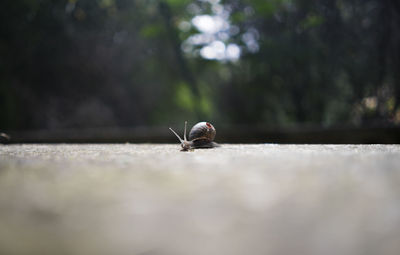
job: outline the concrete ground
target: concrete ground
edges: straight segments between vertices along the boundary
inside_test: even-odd
[[[233,145],[224,144],[221,148],[180,153],[179,145],[135,144],[91,144],[81,145],[67,144],[45,145],[0,145],[0,254],[72,254],[76,255],[107,254],[175,255],[272,254],[381,254],[400,254],[400,145],[281,145],[277,144]]]

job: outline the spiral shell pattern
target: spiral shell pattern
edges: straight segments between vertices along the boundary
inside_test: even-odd
[[[190,141],[202,139],[200,140],[207,140],[211,143],[214,139],[216,135],[216,131],[213,125],[208,122],[200,122],[195,125],[194,125],[190,131],[189,135],[189,139]]]

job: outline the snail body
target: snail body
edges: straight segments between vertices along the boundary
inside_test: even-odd
[[[193,126],[189,133],[189,141],[186,137],[186,131],[187,123],[185,120],[184,135],[184,139],[181,139],[179,135],[171,128],[169,128],[177,137],[181,143],[182,151],[186,151],[199,148],[212,148],[220,146],[214,142],[215,134],[216,136],[216,131],[212,124],[208,122],[200,122]]]

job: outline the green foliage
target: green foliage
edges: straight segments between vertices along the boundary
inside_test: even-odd
[[[163,28],[162,24],[151,24],[144,26],[141,30],[141,31],[140,35],[145,38],[150,38],[148,39],[154,38],[158,38],[161,32],[163,32]]]
[[[17,0],[4,2],[0,11],[0,95],[0,129],[65,128],[76,127],[111,126],[163,125],[170,121],[208,119],[213,122],[236,123],[256,123],[283,126],[299,123],[311,123],[325,126],[350,123],[361,124],[400,123],[400,77],[399,73],[400,61],[399,6],[392,1],[370,0],[366,1],[258,0],[212,2],[184,0],[68,0],[63,1],[49,0],[34,1]],[[229,27],[213,35],[215,40],[240,47],[240,60],[204,60],[199,52],[207,43],[189,44],[191,36],[202,35],[191,21],[196,15],[218,15],[222,12]]]
[[[310,14],[301,22],[301,27],[302,25],[303,29],[307,29],[317,27],[321,25],[323,23],[324,19],[323,17],[315,14]]]
[[[176,104],[181,108],[190,111],[194,111],[195,107],[195,98],[192,93],[188,85],[183,82],[179,83],[176,90]]]

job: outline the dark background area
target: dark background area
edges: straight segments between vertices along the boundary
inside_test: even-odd
[[[400,2],[395,0],[320,0],[246,0],[207,0],[198,1],[182,0],[68,0],[7,0],[2,2],[0,13],[0,131],[11,135],[11,142],[174,142],[175,138],[166,127],[173,126],[181,132],[185,120],[192,124],[202,120],[210,121],[217,129],[217,141],[224,142],[347,143],[400,143]]]

